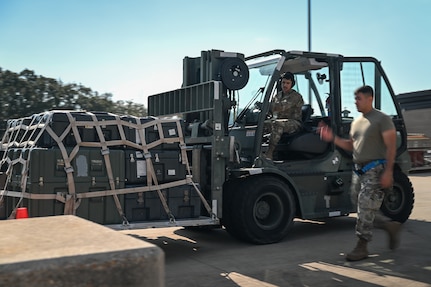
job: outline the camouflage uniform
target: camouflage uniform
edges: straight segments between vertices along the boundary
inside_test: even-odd
[[[302,97],[299,93],[292,89],[286,94],[283,94],[283,92],[279,92],[273,99],[271,103],[271,111],[274,119],[271,123],[271,135],[269,144],[272,149],[276,147],[275,146],[279,141],[283,133],[292,133],[300,129],[301,125],[302,111],[302,107],[304,103]]]
[[[384,216],[379,210],[384,198],[385,192],[380,185],[380,176],[384,169],[384,165],[379,165],[360,176],[359,176],[354,172],[352,177],[351,196],[352,203],[357,207],[357,212],[356,235],[360,238],[364,239],[367,241],[371,241],[372,237],[372,230],[373,226],[380,228],[382,228],[385,222],[389,221],[390,219]]]
[[[385,166],[380,164],[359,177],[355,172],[352,178],[352,187],[351,191],[352,201],[357,207],[357,215],[356,236],[370,242],[372,238],[372,227],[382,228],[389,219],[380,212],[380,208],[384,198],[385,191],[381,188],[380,181],[381,174],[383,173]],[[350,130],[350,135],[353,140],[353,159],[355,163],[365,163],[379,159],[384,159],[386,155],[386,146],[380,134],[387,130],[394,129],[392,119],[378,110],[374,109],[372,111],[355,119]],[[359,165],[360,168],[364,167]]]

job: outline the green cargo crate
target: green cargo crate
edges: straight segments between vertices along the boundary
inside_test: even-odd
[[[63,156],[58,148],[53,148],[49,149],[33,149],[22,152],[29,155],[25,157],[30,156],[30,160],[27,184],[30,193],[56,193],[55,188],[68,187],[67,178]],[[100,149],[94,148],[81,148],[72,161],[74,183],[75,183],[77,193],[87,192],[93,189],[101,190],[103,188],[110,189],[105,161]],[[124,187],[125,168],[124,167],[124,151],[120,150],[110,150],[109,156],[116,189]],[[70,148],[66,152],[71,153]]]
[[[154,170],[158,183],[165,183],[185,179],[186,177],[186,165],[182,163],[181,153],[180,150],[176,151],[172,150],[164,150],[154,149],[150,150],[152,165],[153,163]],[[130,150],[125,150],[125,156],[126,184],[134,185],[138,184],[147,185],[147,174],[148,174],[146,162],[142,151]]]
[[[68,194],[69,188],[64,161],[59,148],[54,148],[46,149],[40,148],[32,149],[11,149],[9,153],[10,159],[15,159],[21,156],[25,159],[29,159],[28,180],[27,178],[26,192],[33,194]],[[76,194],[107,190],[111,190],[105,159],[99,148],[81,148],[71,163],[73,170],[73,179],[75,187]],[[81,199],[81,203],[77,210],[77,215],[84,218],[100,223],[105,224],[121,223],[122,221],[113,200],[112,195],[107,197],[87,198]],[[30,217],[56,215],[63,214],[64,204],[56,200],[38,200],[34,199],[30,200],[25,199],[21,205],[28,207]],[[109,157],[111,164],[115,188],[118,189],[124,188],[125,172],[124,162],[124,150],[110,150]],[[12,182],[7,185],[7,189],[15,191],[21,191],[21,163],[13,169]],[[5,196],[6,204],[3,213],[8,216],[17,202],[16,198]],[[119,195],[120,205],[124,205],[123,195]],[[70,154],[71,148],[66,151]]]
[[[100,197],[88,198],[82,199],[80,205],[76,211],[76,215],[83,218],[90,220],[97,223],[104,224],[122,224],[122,217],[120,216],[115,204],[113,196],[106,196],[104,197]],[[118,198],[122,207],[124,206],[124,195],[118,195]]]

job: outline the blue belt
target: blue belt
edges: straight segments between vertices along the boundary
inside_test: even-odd
[[[362,168],[358,168],[353,171],[359,176],[364,174],[368,171],[372,169],[381,164],[385,164],[386,162],[386,160],[384,159],[380,159],[378,160],[372,161],[368,163],[364,166]]]

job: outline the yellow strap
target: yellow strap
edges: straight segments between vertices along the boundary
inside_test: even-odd
[[[156,176],[155,173],[151,158],[151,154],[149,151],[148,146],[146,143],[145,135],[144,133],[144,129],[140,127],[140,121],[141,120],[137,119],[138,127],[138,133],[141,140],[141,145],[142,143],[141,149],[142,149],[144,153],[144,157],[146,161],[147,171],[147,186],[152,186],[153,182],[156,188],[157,189],[155,189],[158,194],[159,198],[166,213],[173,220],[173,216],[168,206],[167,201],[163,194],[162,195],[161,189]]]
[[[116,189],[114,179],[112,168],[109,155],[109,150],[106,144],[105,138],[99,121],[98,120],[95,114],[91,113],[90,114],[93,120],[93,122],[98,122],[99,124],[95,126],[102,148],[101,152],[104,158],[106,169],[111,190],[115,190]],[[123,219],[123,220],[127,222],[127,220],[121,206],[121,203],[116,192],[115,194],[114,192],[113,197],[117,210],[119,214]],[[102,123],[107,125],[109,125],[106,122]]]

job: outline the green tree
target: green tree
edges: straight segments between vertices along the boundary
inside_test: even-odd
[[[109,93],[100,94],[92,89],[79,84],[71,83],[65,84],[58,80],[37,75],[33,71],[26,69],[19,73],[15,73],[7,70],[0,69],[0,101],[1,105],[0,114],[0,138],[7,119],[19,118],[46,111],[58,109],[96,111],[103,111],[126,115],[143,116],[147,115],[147,110],[143,104],[134,103],[131,101],[112,101],[113,95]]]
[[[113,95],[109,93],[100,94],[90,88],[75,83],[65,84],[54,79],[36,75],[33,71],[26,69],[18,74],[7,70],[3,71],[0,67],[0,99],[3,108],[0,113],[0,120],[12,118],[17,118],[49,110],[60,109],[96,111],[103,111],[140,116],[146,115],[146,109],[144,105],[128,101],[113,101]]]
[[[130,101],[123,101],[121,100],[116,102],[114,113],[131,115],[138,116],[143,116],[147,115],[147,110],[143,104],[141,104],[135,103],[129,100]]]

